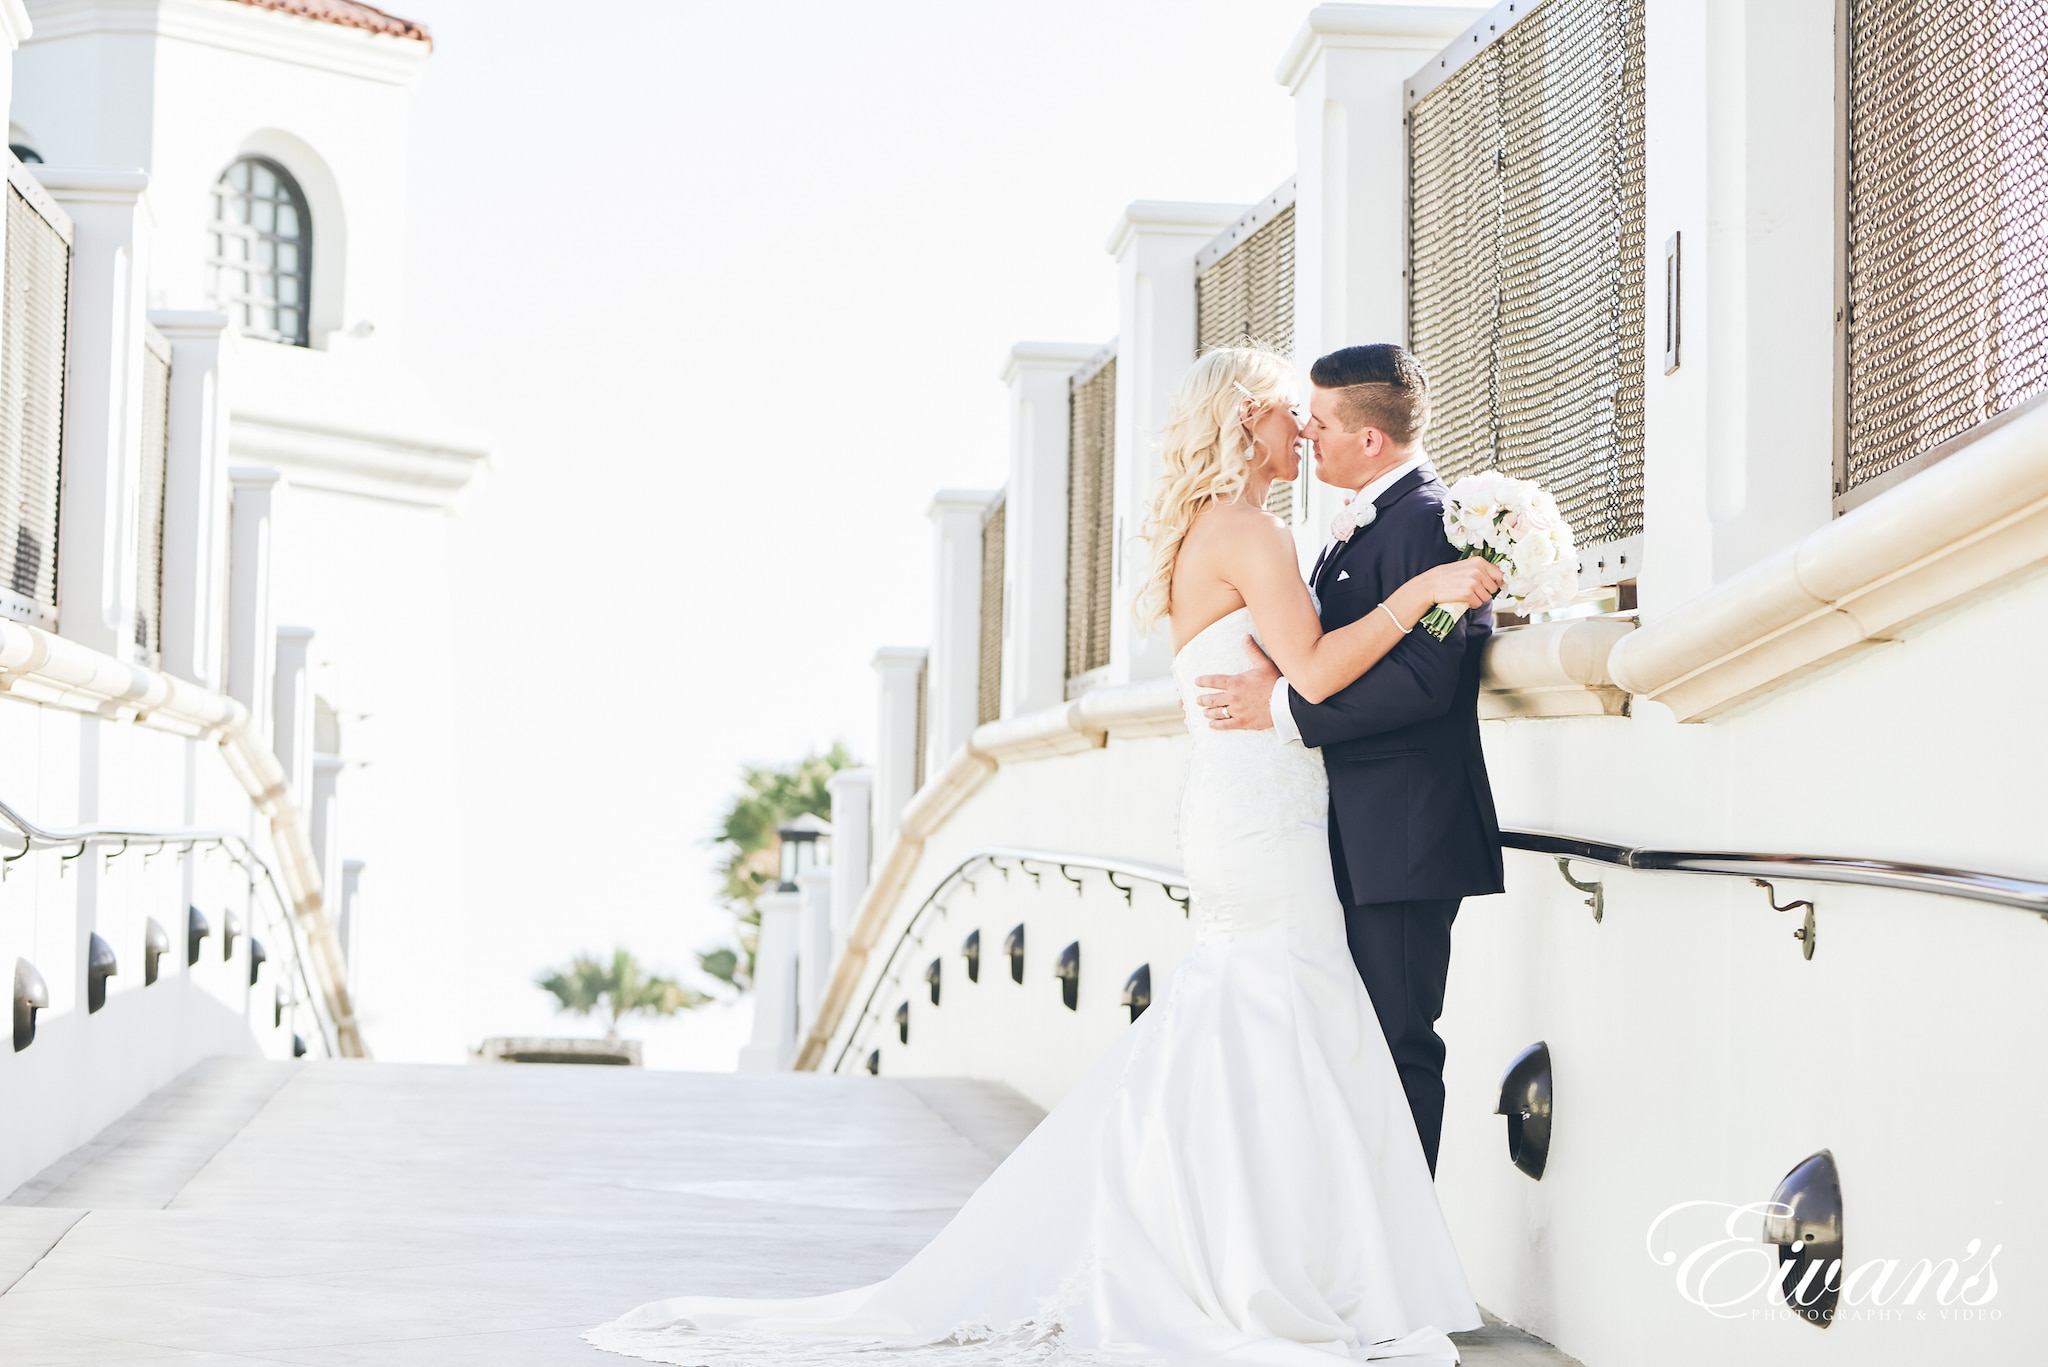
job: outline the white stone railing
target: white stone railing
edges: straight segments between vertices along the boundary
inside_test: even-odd
[[[55,634],[21,623],[0,621],[0,694],[26,701],[61,707],[116,722],[131,722],[183,736],[216,742],[231,773],[269,824],[283,888],[306,939],[341,1054],[360,1058],[366,1054],[354,1016],[343,955],[324,906],[320,877],[307,824],[293,799],[282,766],[252,726],[249,712],[242,704],[175,677],[118,660]]]
[[[1634,696],[1664,703],[1683,721],[1704,721],[1866,646],[2048,558],[2048,399],[2040,399],[1982,426],[1926,471],[1845,514],[1778,555],[1643,625],[1618,615],[1505,628],[1496,635],[1485,662],[1480,712],[1486,719],[1621,716]],[[816,1067],[862,976],[870,950],[893,914],[928,837],[1002,766],[1100,748],[1112,738],[1173,733],[1183,724],[1172,683],[1159,681],[1094,689],[1077,700],[981,726],[910,802],[847,929],[845,947],[798,1057],[798,1067]]]
[[[1953,454],[1806,536],[1797,544],[1653,620],[1614,645],[1605,663],[1616,687],[1669,706],[1681,721],[1703,721],[1859,649],[1893,638],[1900,629],[2048,558],[2048,398],[2040,398],[1978,427],[1954,444]]]

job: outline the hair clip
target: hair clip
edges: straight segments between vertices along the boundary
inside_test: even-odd
[[[1255,397],[1249,389],[1240,381],[1233,379],[1231,382],[1234,388],[1238,390],[1246,399],[1256,402]]]

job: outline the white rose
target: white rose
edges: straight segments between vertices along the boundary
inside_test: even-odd
[[[1558,561],[1558,550],[1550,536],[1543,531],[1532,531],[1514,541],[1513,554],[1518,568],[1526,574],[1545,569]]]

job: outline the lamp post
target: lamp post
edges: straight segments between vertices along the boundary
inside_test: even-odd
[[[755,1020],[752,1041],[740,1052],[741,1071],[780,1071],[794,1062],[799,1011],[798,978],[805,939],[799,921],[802,904],[798,879],[819,865],[829,849],[830,823],[806,814],[779,828],[779,879],[776,887],[757,899],[760,921],[755,962],[754,997]]]
[[[780,857],[780,891],[797,891],[800,874],[830,864],[831,823],[807,812],[777,829]]]

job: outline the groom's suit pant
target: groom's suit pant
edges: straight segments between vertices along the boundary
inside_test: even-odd
[[[1453,923],[1462,899],[1346,905],[1346,928],[1351,955],[1371,998],[1400,1078],[1432,1176],[1436,1169],[1445,1101],[1443,1074],[1447,1048],[1435,1028],[1444,1004]]]

